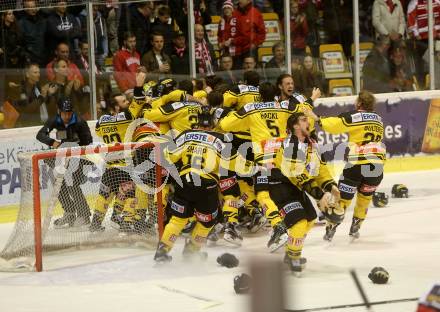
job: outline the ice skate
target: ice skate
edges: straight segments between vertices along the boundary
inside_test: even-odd
[[[332,224],[328,223],[326,226],[326,232],[323,238],[325,240],[329,242],[331,242],[336,232],[336,227],[337,229],[338,224]]]
[[[154,256],[154,261],[156,261],[158,263],[164,263],[171,262],[172,260],[172,256],[169,255],[167,250],[166,249],[166,245],[160,242],[158,245],[156,252]]]
[[[360,231],[359,233],[360,227],[360,225],[362,221],[361,219],[354,217],[353,218],[352,223],[350,228],[349,235],[352,239],[352,242],[360,237]]]
[[[71,227],[74,225],[76,219],[74,214],[69,213],[65,213],[63,216],[63,217],[56,219],[53,224],[56,229],[61,229]]]
[[[106,229],[101,225],[104,216],[100,213],[99,212],[95,212],[93,215],[92,221],[90,225],[89,230],[90,232],[95,233],[103,232]]]
[[[267,245],[271,253],[275,252],[276,251],[287,243],[288,237],[287,230],[283,222],[279,222],[273,229],[273,231]]]
[[[307,262],[307,258],[303,257],[300,257],[300,266],[301,264],[303,271],[305,267]],[[284,263],[288,264],[290,263],[290,259],[291,259],[286,252],[283,260]]]
[[[241,246],[242,244],[243,238],[240,233],[237,229],[238,225],[234,223],[226,223],[224,233],[224,237],[223,235],[224,240],[236,246]]]
[[[261,212],[257,209],[255,209],[254,214],[253,214],[249,223],[247,227],[250,233],[255,233],[259,231],[267,222],[267,220]]]
[[[293,259],[289,257],[288,257],[287,261],[289,268],[294,275],[298,277],[301,277],[301,274],[303,270],[303,266],[301,263],[301,259]]]

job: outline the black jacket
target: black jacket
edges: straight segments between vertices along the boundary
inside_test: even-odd
[[[0,63],[3,68],[18,68],[23,66],[23,59],[21,34],[19,31],[17,23],[8,27],[3,23],[0,27],[0,47],[3,49],[4,53],[0,55]]]
[[[38,14],[35,17],[25,14],[25,16],[17,22],[21,33],[23,41],[24,52],[26,57],[27,62],[34,62],[45,67],[46,63],[46,54],[45,35],[47,27],[46,19],[42,15]]]
[[[72,14],[68,14],[68,13],[63,16],[61,16],[54,12],[54,13],[49,16],[47,20],[47,48],[50,54],[54,54],[55,49],[60,42],[64,42],[69,44],[70,52],[71,56],[75,51],[75,39],[81,38],[81,30],[80,25],[76,18]]]
[[[178,75],[189,75],[190,71],[190,66],[189,61],[190,57],[189,56],[189,52],[187,48],[186,47],[182,56],[179,56],[176,51],[173,48],[173,52],[170,57],[171,57],[171,63],[172,73]]]
[[[58,141],[61,141],[61,143],[70,142],[76,143],[80,146],[85,146],[91,144],[93,141],[90,129],[85,121],[79,117],[76,113],[74,113],[68,125],[64,125],[60,115],[55,116],[48,119],[45,124],[39,131],[36,136],[37,140],[49,146],[52,146],[55,140],[50,138],[49,134],[53,129],[57,130],[56,136]]]
[[[144,17],[137,9],[136,4],[131,4],[129,5],[121,5],[121,13],[118,31],[118,35],[120,42],[120,46],[122,46],[124,33],[129,31],[135,34],[136,38],[136,49],[141,56],[148,51],[150,47],[151,24],[149,18]]]

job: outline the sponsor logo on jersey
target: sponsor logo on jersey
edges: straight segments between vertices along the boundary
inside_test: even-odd
[[[282,140],[278,139],[270,139],[262,142],[262,146],[265,153],[274,153],[279,150],[282,144]]]
[[[258,178],[257,176],[256,183],[259,184],[268,184],[269,182],[268,177],[266,176],[259,176]]]
[[[175,110],[179,109],[180,108],[184,107],[184,103],[182,102],[175,102],[171,104],[172,108]]]
[[[218,213],[217,211],[211,214],[203,214],[201,213],[196,211],[195,214],[197,220],[201,222],[209,222],[214,219],[215,219]]]
[[[362,117],[362,120],[365,121],[379,121],[379,122],[381,121],[381,117],[378,115],[374,113],[361,113]]]
[[[281,214],[284,216],[296,210],[303,209],[303,207],[300,202],[293,202],[284,206],[281,211]]]
[[[353,194],[356,192],[356,187],[351,186],[340,182],[339,185],[339,190],[346,193]]]
[[[237,181],[235,177],[229,177],[231,178],[224,179],[219,182],[220,189],[222,192],[229,189],[237,183]]]
[[[99,122],[102,123],[115,121],[115,120],[114,116],[108,115],[104,115],[100,117]]]
[[[352,122],[355,123],[360,122],[373,121],[382,122],[382,120],[380,116],[375,113],[359,112],[361,113],[356,113],[351,116],[352,118]]]
[[[225,144],[220,140],[214,136],[207,133],[197,132],[188,132],[190,133],[186,133],[184,137],[178,138],[176,141],[177,146],[181,146],[182,145],[186,142],[193,141],[205,143],[212,145],[215,149],[219,151],[219,152],[225,148]]]
[[[171,209],[172,209],[180,213],[184,213],[185,208],[184,206],[177,203],[173,201],[171,203]]]
[[[238,85],[238,86],[240,93],[251,92],[259,92],[259,88],[257,87],[252,86],[248,85]]]

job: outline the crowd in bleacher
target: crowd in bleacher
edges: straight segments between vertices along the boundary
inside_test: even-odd
[[[256,70],[263,79],[273,81],[290,66],[297,91],[309,96],[313,87],[319,87],[326,96],[354,94],[354,59],[352,1],[342,0],[290,0],[291,65],[285,62],[283,1],[255,0],[194,0],[194,50],[196,58],[196,71],[200,79],[216,76],[229,84],[239,83],[245,70]],[[72,98],[79,112],[86,118],[91,118],[89,74],[91,67],[88,60],[87,9],[82,0],[19,0],[12,5],[1,5],[0,50],[1,79],[0,94],[4,112],[22,114],[15,126],[39,124],[55,112],[57,99],[67,96]],[[98,112],[105,111],[112,94],[117,91],[129,94],[134,85],[134,74],[139,66],[144,66],[153,80],[172,76],[176,78],[188,76],[190,72],[190,62],[188,42],[188,16],[186,0],[150,1],[120,4],[118,0],[107,0],[93,6],[94,46],[96,65]],[[377,93],[422,90],[427,88],[429,81],[427,55],[428,41],[427,0],[367,0],[360,2],[360,31],[361,87]],[[434,0],[434,39],[440,39],[440,0]],[[436,64],[440,62],[440,57],[436,57]]]

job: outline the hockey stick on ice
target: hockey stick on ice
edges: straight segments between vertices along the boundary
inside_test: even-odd
[[[359,304],[354,304],[338,305],[323,307],[294,310],[286,309],[283,311],[288,312],[308,312],[321,311],[337,309],[342,309],[365,306],[365,303],[357,303]],[[416,301],[420,298],[406,298],[402,299],[386,300],[382,301],[370,302],[370,306],[377,305],[390,304],[404,302]]]
[[[363,288],[360,282],[356,272],[353,268],[352,270],[351,268],[350,273],[361,296],[368,311],[372,311],[370,302],[369,301]]]
[[[222,302],[218,302],[201,296],[193,294],[177,289],[162,285],[156,285],[160,288],[166,291],[180,294],[184,295],[188,297],[202,301],[208,303],[207,305],[202,308],[206,309],[223,304]]]

